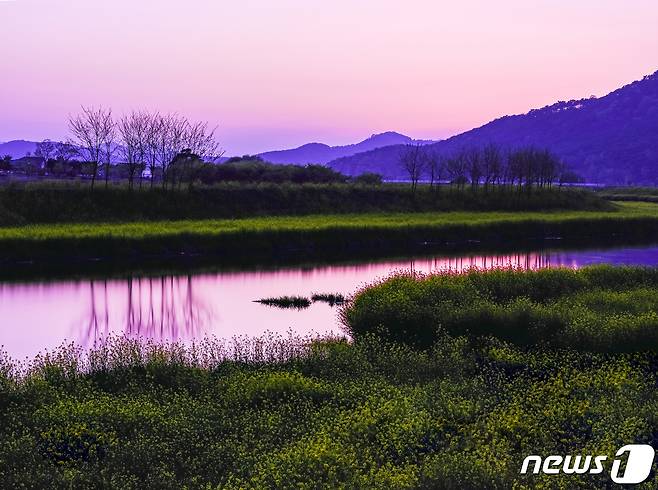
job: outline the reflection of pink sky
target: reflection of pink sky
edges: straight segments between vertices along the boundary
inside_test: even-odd
[[[336,0],[329,2],[250,0],[236,1],[126,0],[18,0],[0,3],[0,58],[4,67],[0,92],[0,140],[66,137],[66,116],[84,104],[102,104],[122,111],[135,107],[181,112],[220,125],[219,139],[231,155],[299,145],[318,139],[332,144],[349,143],[379,131],[398,130],[416,137],[437,138],[475,127],[501,115],[522,112],[560,100],[601,95],[656,70],[658,3],[654,0],[623,2],[612,0],[470,0],[456,1]]]
[[[110,333],[122,333],[162,340],[185,340],[211,335],[226,339],[236,335],[258,336],[267,331],[284,334],[290,331],[298,333],[341,333],[335,309],[324,303],[314,303],[310,308],[299,311],[268,307],[253,301],[261,298],[288,295],[310,296],[313,292],[336,292],[349,295],[362,286],[389,275],[393,271],[411,270],[424,273],[443,270],[461,271],[470,268],[514,267],[535,268],[557,265],[576,266],[576,260],[567,256],[532,253],[495,256],[428,258],[355,265],[341,265],[304,269],[252,272],[229,272],[194,276],[158,277],[127,280],[60,282],[37,284],[0,284],[0,316],[2,320],[0,343],[14,357],[31,356],[43,349],[56,347],[66,340],[88,345]]]

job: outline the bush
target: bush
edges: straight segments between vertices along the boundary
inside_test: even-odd
[[[364,289],[341,311],[343,321],[355,337],[370,333],[379,333],[389,339],[421,346],[432,345],[440,328],[458,335],[493,336],[522,345],[547,343],[556,346],[586,350],[609,351],[634,351],[658,348],[658,269],[602,266],[580,269],[549,269],[537,271],[499,270],[485,272],[473,271],[464,275],[404,276],[394,277]]]

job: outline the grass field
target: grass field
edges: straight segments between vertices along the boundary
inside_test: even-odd
[[[650,203],[618,203],[614,211],[492,212],[388,213],[263,217],[228,220],[198,220],[114,223],[43,224],[0,228],[0,256],[6,261],[50,259],[55,260],[98,258],[121,259],[144,256],[214,255],[227,260],[249,257],[275,259],[291,253],[319,258],[333,254],[354,255],[366,251],[370,254],[420,251],[427,245],[442,245],[452,242],[460,243],[473,240],[495,243],[560,236],[569,239],[594,237],[599,243],[613,237],[626,240],[654,238],[658,236],[658,205]]]
[[[69,346],[26,367],[0,357],[0,484],[5,488],[379,488],[518,489],[543,488],[606,488],[611,462],[617,448],[632,442],[658,444],[658,397],[655,353],[601,354],[534,347],[521,348],[495,338],[454,337],[444,334],[426,351],[364,335],[352,345],[338,340],[306,344],[299,339],[226,345],[209,342],[191,348],[146,346],[120,338],[86,356]],[[608,454],[605,473],[595,475],[519,475],[522,460],[529,454]],[[653,473],[646,485],[637,488],[656,488],[658,473]]]
[[[534,211],[500,211],[488,212],[458,211],[415,213],[373,213],[259,217],[238,219],[159,221],[147,222],[101,223],[38,224],[16,227],[0,227],[0,240],[23,238],[38,240],[74,236],[78,238],[114,237],[143,239],[153,237],[184,234],[214,235],[236,233],[258,233],[276,231],[314,231],[330,229],[378,228],[383,229],[426,226],[439,227],[455,225],[466,225],[470,227],[487,226],[491,224],[529,222],[559,223],[584,219],[594,220],[658,218],[658,206],[648,203],[617,203],[617,207],[610,211],[556,211],[552,212]]]

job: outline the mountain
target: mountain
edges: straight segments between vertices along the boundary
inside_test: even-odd
[[[394,132],[383,132],[385,133],[375,134],[365,140],[355,144],[340,146],[330,146],[320,143],[311,143],[292,149],[266,152],[259,155],[265,160],[272,163],[308,164],[307,163],[325,164],[330,161],[338,158],[350,156],[361,152],[365,152],[379,148],[393,145],[408,144],[427,144],[434,143],[434,141],[422,140],[414,140],[407,136]]]
[[[4,143],[0,143],[0,158],[6,155],[10,155],[14,158],[18,158],[26,156],[27,152],[33,153],[36,149],[36,142],[27,141],[23,140],[15,140]]]
[[[559,102],[524,114],[502,117],[482,126],[434,144],[430,148],[445,156],[464,148],[495,143],[507,148],[531,145],[548,148],[559,156],[587,181],[614,184],[658,184],[658,72],[621,88],[603,97]],[[332,168],[354,176],[364,172],[377,172],[388,178],[406,178],[399,164],[399,156],[402,146],[395,145],[336,159],[328,163]]]

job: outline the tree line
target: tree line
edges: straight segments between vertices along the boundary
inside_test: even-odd
[[[430,186],[446,181],[463,189],[468,183],[473,189],[481,186],[487,189],[493,185],[508,185],[529,190],[533,187],[550,187],[556,184],[578,181],[578,177],[551,150],[532,147],[524,147],[505,150],[497,145],[491,143],[482,147],[465,148],[450,155],[445,155],[430,147],[419,145],[406,145],[400,155],[400,164],[411,182],[412,190],[414,192],[420,180],[428,179]]]
[[[184,180],[192,181],[192,170],[205,161],[216,161],[223,155],[215,138],[215,128],[210,128],[207,122],[194,122],[179,114],[162,114],[158,112],[134,111],[114,118],[111,109],[83,107],[79,114],[70,116],[68,123],[71,136],[66,142],[55,142],[45,140],[37,144],[35,156],[44,160],[46,170],[55,175],[68,176],[82,175],[91,179],[91,188],[94,188],[97,178],[102,174],[107,188],[113,161],[119,159],[120,175],[127,178],[130,189],[138,182],[141,188],[145,173],[152,187],[157,180],[165,188],[180,184]]]

